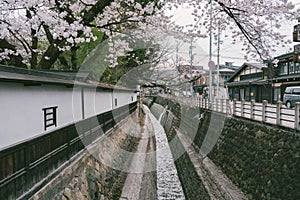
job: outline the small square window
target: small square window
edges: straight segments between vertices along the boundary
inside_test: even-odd
[[[48,127],[55,126],[56,128],[57,124],[57,108],[59,107],[56,106],[52,107],[44,108],[42,109],[44,113],[44,130],[46,131]]]

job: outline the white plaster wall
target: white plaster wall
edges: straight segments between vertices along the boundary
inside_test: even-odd
[[[137,100],[136,94],[134,92],[126,91],[121,91],[117,90],[113,92],[113,108],[117,108],[134,102]],[[115,106],[115,100],[117,97],[117,106]],[[133,96],[133,102],[132,100],[131,96],[132,98]]]
[[[81,87],[72,88],[68,88],[65,86],[49,85],[35,86],[24,86],[24,84],[18,83],[0,83],[0,149],[23,141],[39,135],[47,133],[73,123],[82,119],[82,104]],[[114,99],[117,98],[118,102],[117,108],[136,101],[137,97],[134,92],[116,91],[112,92],[110,91],[96,90],[92,88],[83,88],[84,94],[84,112],[85,118],[88,118],[110,110],[114,107]],[[44,117],[43,108],[51,107],[53,106],[58,106],[57,111],[57,127],[48,127],[46,131],[44,129]]]
[[[87,118],[98,115],[104,112],[108,111],[112,109],[112,97],[111,92],[98,90],[91,88],[85,88],[84,91],[84,104],[85,118]]]
[[[0,148],[17,143],[35,136],[46,133],[72,123],[81,119],[82,114],[81,111],[81,95],[79,89],[73,91],[73,89],[62,86],[52,86],[48,85],[36,86],[24,86],[23,84],[11,83],[0,83]],[[42,108],[53,106],[58,106],[57,111],[57,127],[48,127],[46,131],[44,131],[44,117]]]
[[[112,110],[112,92],[106,91],[100,91],[98,90],[95,97],[95,109],[97,114],[99,114],[107,111]]]

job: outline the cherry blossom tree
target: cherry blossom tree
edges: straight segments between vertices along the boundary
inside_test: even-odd
[[[226,36],[231,37],[232,43],[242,42],[245,53],[245,59],[251,58],[268,59],[272,57],[272,53],[278,49],[284,47],[286,48],[291,46],[291,33],[287,36],[283,34],[280,30],[282,24],[287,21],[293,21],[299,17],[299,10],[297,10],[291,1],[285,0],[253,0],[249,1],[243,0],[197,0],[193,1],[169,1],[166,6],[171,10],[176,6],[184,5],[193,8],[194,23],[186,26],[184,31],[196,37],[208,37],[210,31],[217,35],[218,27],[219,23],[222,31],[231,32]],[[212,3],[212,13],[211,17],[210,14],[210,3]],[[212,27],[210,21],[212,15],[212,19]]]
[[[148,17],[155,13],[160,5],[158,1],[144,0],[140,1],[130,0],[123,1],[119,0],[78,0],[74,1],[68,0],[61,1],[57,0],[10,0],[8,1],[1,1],[0,6],[0,53],[0,61],[14,59],[18,63],[30,64],[31,68],[49,69],[58,60],[60,55],[66,51],[75,52],[78,48],[78,44],[82,43],[95,41],[98,38],[93,34],[92,29],[98,29],[105,34],[104,40],[129,27],[133,27],[137,26],[141,23],[149,21]],[[128,44],[118,43],[118,45],[128,50]]]
[[[71,52],[71,60],[77,60],[72,57],[80,47],[80,43],[87,43],[99,40],[92,30],[96,29],[103,34],[102,40],[109,40],[109,46],[111,65],[116,66],[118,56],[124,56],[132,50],[129,41],[122,41],[120,35],[124,34],[128,29],[143,28],[151,26],[175,33],[185,33],[187,37],[207,37],[210,31],[215,33],[217,29],[210,25],[210,3],[212,3],[212,24],[221,24],[221,30],[230,30],[233,43],[240,41],[244,43],[245,56],[258,56],[262,59],[270,58],[272,53],[279,45],[286,46],[290,45],[290,40],[278,31],[283,20],[292,20],[296,18],[298,12],[293,4],[286,0],[253,0],[249,1],[241,0],[167,0],[70,0],[2,0],[0,4],[0,62],[13,64],[25,67],[45,69],[50,69],[57,60],[62,59],[63,52]],[[194,9],[192,14],[196,23],[186,26],[179,25],[172,21],[172,16],[168,16],[168,10],[183,5],[188,5]]]

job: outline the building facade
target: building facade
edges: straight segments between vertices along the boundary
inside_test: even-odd
[[[255,100],[257,102],[262,102],[262,100],[270,100],[271,93],[270,90],[270,85],[268,82],[268,69],[267,65],[258,63],[244,63],[236,73],[229,79],[227,83],[228,91],[230,98],[233,99],[241,100],[243,99],[247,101]]]
[[[129,104],[137,101],[137,96],[133,89],[121,88],[111,86],[99,83],[81,82],[76,80],[73,76],[57,74],[58,73],[23,69],[0,65],[0,92],[1,96],[0,109],[1,132],[2,136],[0,142],[0,149],[38,136],[44,134],[60,129],[68,125],[96,116],[100,114]]]
[[[300,63],[294,61],[294,54],[292,51],[291,53],[285,54],[279,56],[274,58],[275,62],[269,62],[269,65],[270,81],[272,84],[273,93],[273,97],[272,102],[282,101],[283,95],[286,88],[286,87],[291,86],[300,86]]]
[[[212,94],[213,98],[223,98],[221,99],[227,98],[228,95],[226,94],[225,85],[226,83],[239,68],[238,66],[234,66],[232,62],[225,62],[225,64],[224,65],[220,65],[218,70],[214,69],[212,72]],[[209,84],[209,71],[207,70],[201,74],[201,76],[193,82],[193,88],[194,92],[201,96],[205,98],[208,98]]]
[[[243,99],[247,101],[254,100],[257,102],[262,102],[264,99],[271,103],[275,103],[279,101],[283,101],[283,97],[286,87],[293,86],[300,86],[300,63],[294,61],[294,53],[293,53],[284,54],[276,57],[272,60],[265,61],[265,64],[257,64],[246,63],[230,78],[227,84],[229,91],[232,95],[232,99],[242,100]]]

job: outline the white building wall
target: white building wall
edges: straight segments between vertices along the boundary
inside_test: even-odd
[[[108,111],[112,109],[112,95],[110,91],[96,90],[96,88],[84,88],[84,104],[85,118],[87,118],[98,115],[104,112]]]
[[[128,104],[135,102],[137,100],[137,96],[136,93],[129,91],[125,91],[117,90],[113,92],[113,108],[116,108],[121,107]],[[115,103],[115,102],[117,98],[117,107]]]
[[[80,120],[82,115],[81,110],[81,97],[80,90],[74,90],[65,86],[52,86],[48,85],[36,86],[24,86],[23,84],[13,83],[0,83],[0,117],[1,127],[0,131],[1,137],[0,144],[0,148],[28,139],[35,136],[49,132]],[[57,106],[57,127],[48,127],[46,131],[44,129],[44,113],[42,109],[47,107],[51,107],[53,106]],[[77,113],[74,116],[73,113]]]
[[[39,135],[44,134],[81,120],[83,119],[83,108],[84,110],[84,117],[88,118],[102,113],[128,104],[136,101],[137,97],[136,93],[127,91],[113,91],[96,90],[92,88],[83,88],[79,87],[71,88],[61,85],[24,86],[22,83],[0,83],[0,149],[23,141]],[[45,132],[44,127],[44,113],[42,108],[57,106],[57,127],[53,126],[47,128]],[[82,102],[82,91],[83,89],[84,105],[84,109]],[[117,106],[114,106],[115,98],[117,99]]]

